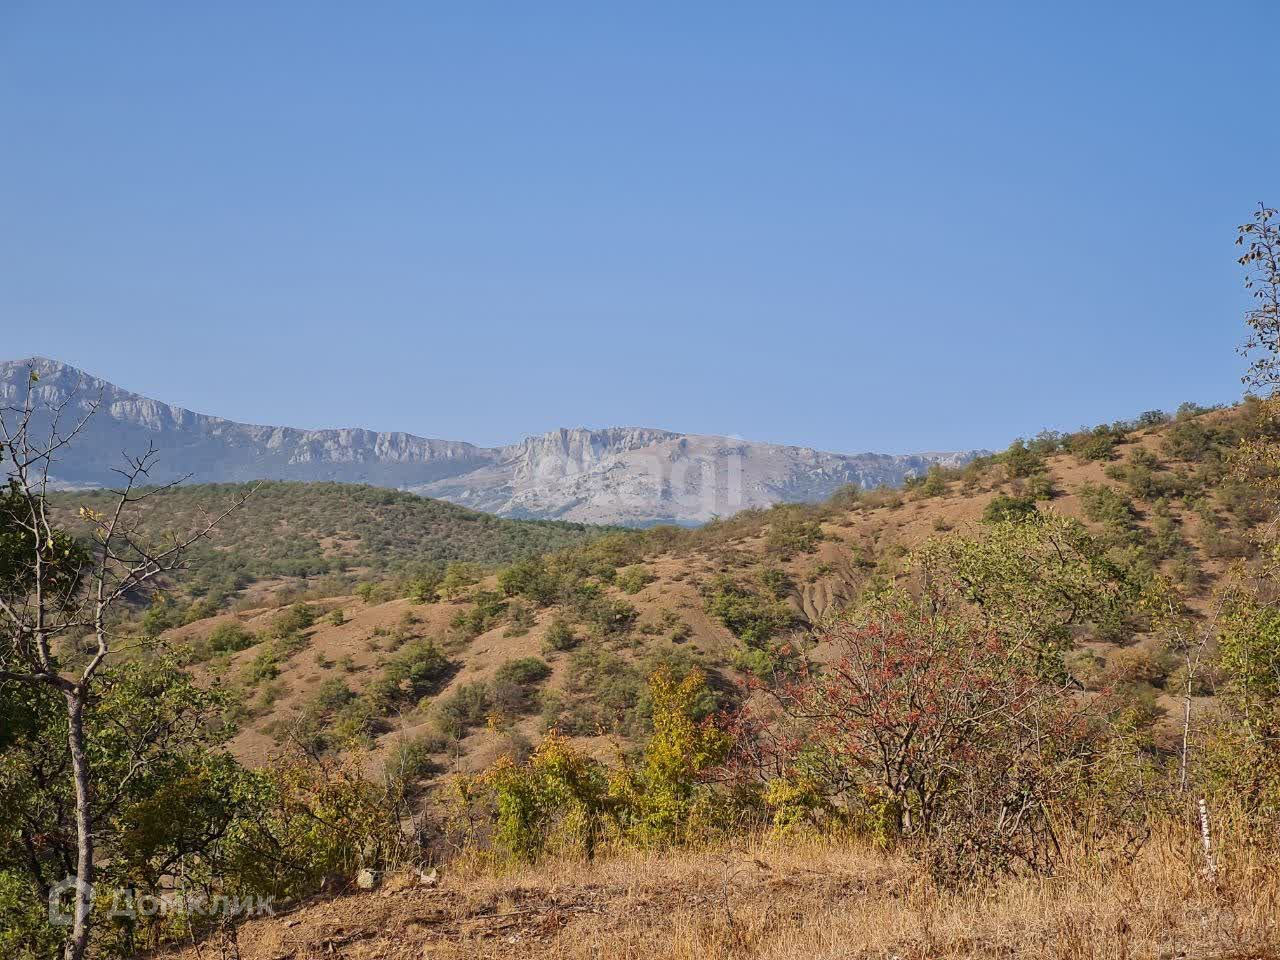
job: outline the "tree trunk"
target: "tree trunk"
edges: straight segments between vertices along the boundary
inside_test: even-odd
[[[1189,667],[1189,675],[1184,700],[1184,713],[1180,756],[1179,793],[1185,793],[1188,785],[1188,772],[1190,729],[1192,708],[1192,679],[1190,671],[1194,667]]]
[[[74,918],[71,934],[65,945],[64,952],[65,960],[83,960],[88,946],[90,927],[90,911],[92,906],[93,852],[92,817],[90,807],[90,771],[86,751],[84,713],[86,693],[79,685],[65,692],[68,711],[68,738],[75,795],[75,817],[77,837],[77,855]]]

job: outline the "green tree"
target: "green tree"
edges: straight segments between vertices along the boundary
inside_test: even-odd
[[[669,669],[661,668],[649,678],[649,692],[653,713],[653,731],[638,763],[622,765],[611,778],[610,792],[625,832],[633,840],[642,843],[683,841],[713,824],[725,811],[725,802],[704,782],[705,773],[725,761],[733,740],[712,718],[699,719],[700,705],[706,692],[706,676],[695,668],[678,681]]]
[[[438,591],[445,599],[456,600],[465,594],[469,588],[477,583],[479,579],[479,573],[473,564],[456,562],[448,565]]]
[[[927,588],[940,604],[953,592],[976,609],[980,617],[1025,657],[1031,657],[1044,671],[1061,671],[1061,652],[1068,646],[1072,629],[1091,624],[1103,634],[1115,634],[1141,592],[1125,572],[1107,558],[1102,547],[1078,521],[1050,512],[1037,512],[1021,518],[1003,520],[985,526],[975,537],[956,534],[932,539],[908,558],[908,568],[920,571]]]
[[[246,774],[229,755],[218,751],[224,732],[219,719],[225,704],[219,695],[199,688],[170,661],[134,661],[105,668],[97,675],[96,696],[85,716],[85,750],[91,761],[90,821],[93,825],[96,881],[101,886],[159,893],[180,867],[200,871],[241,815],[235,797]],[[75,831],[77,792],[67,773],[68,716],[51,690],[0,680],[0,695],[6,704],[5,735],[0,740],[0,801],[8,813],[0,834],[1,885],[36,912],[45,907],[51,886],[76,872],[79,842]],[[98,940],[136,946],[137,932],[127,923],[112,920],[98,935]],[[27,948],[37,955],[36,945],[53,935],[38,926],[27,931]]]
[[[1228,592],[1219,623],[1220,667],[1223,674],[1222,707],[1217,722],[1210,730],[1206,760],[1209,781],[1253,813],[1274,817],[1280,814],[1280,611],[1261,599],[1256,586],[1239,583]]]
[[[549,850],[578,850],[590,857],[607,830],[608,782],[605,768],[553,731],[539,744],[525,764],[519,764],[509,758],[501,758],[481,779],[481,785],[492,791],[497,844],[514,859],[533,861]]]
[[[138,533],[137,504],[152,494],[140,489],[156,460],[154,449],[125,462],[122,488],[104,511],[83,506],[79,517],[89,532],[88,543],[80,543],[50,521],[48,469],[60,450],[74,442],[88,417],[61,433],[59,409],[39,411],[35,385],[40,378],[33,365],[20,403],[0,411],[0,461],[7,468],[9,482],[0,504],[0,683],[29,687],[61,704],[65,763],[58,775],[68,779],[74,802],[69,816],[75,839],[74,877],[78,883],[70,931],[62,948],[66,960],[82,960],[88,947],[92,925],[90,892],[101,858],[95,851],[100,834],[97,809],[101,792],[117,786],[98,780],[89,735],[101,680],[117,648],[116,611],[127,598],[144,595],[155,580],[182,568],[187,550],[209,535],[215,525],[244,502],[240,498],[187,533],[149,540]],[[49,423],[45,436],[37,436],[36,423]]]
[[[1028,477],[1044,469],[1044,460],[1042,456],[1030,448],[1024,440],[1019,439],[1014,441],[1000,457],[1004,465],[1007,476],[1010,480]]]

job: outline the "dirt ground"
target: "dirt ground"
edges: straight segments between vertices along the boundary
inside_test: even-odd
[[[1204,877],[1192,835],[1159,839],[1132,865],[1103,872],[1083,867],[1049,878],[1013,880],[978,890],[951,892],[935,887],[917,866],[904,858],[855,843],[754,840],[709,850],[625,854],[588,864],[569,860],[506,872],[460,869],[424,886],[417,871],[386,877],[379,889],[310,903],[289,913],[246,922],[233,942],[213,941],[162,955],[171,960],[260,960],[530,958],[553,960],[696,960],[740,958],[783,960],[954,958],[1255,958],[1280,958],[1280,874],[1266,857],[1246,851],[1225,860],[1216,882]]]

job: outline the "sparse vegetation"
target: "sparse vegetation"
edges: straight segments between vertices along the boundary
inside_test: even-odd
[[[434,692],[438,684],[446,678],[453,667],[451,662],[431,640],[416,640],[411,642],[393,659],[384,668],[381,675],[370,690],[370,695],[376,704],[385,712],[399,707],[416,705],[426,696]]]
[[[91,792],[67,778],[65,691],[11,676],[40,662],[0,654],[0,799],[12,815],[0,837],[0,948],[46,953],[62,940],[41,911],[45,890],[75,859],[76,794],[92,803],[102,880],[156,893],[178,880],[221,895],[265,893],[297,901],[356,874],[450,858],[449,897],[477,870],[486,875],[481,920],[533,931],[520,950],[572,946],[574,925],[595,923],[614,894],[594,888],[580,913],[558,898],[553,921],[521,893],[494,893],[527,865],[595,877],[637,862],[648,872],[624,886],[631,916],[609,920],[610,936],[643,929],[612,954],[662,953],[677,935],[643,926],[684,916],[680,955],[734,957],[828,951],[852,928],[884,955],[1020,953],[1030,929],[1042,954],[1139,953],[1192,944],[1259,958],[1273,953],[1280,794],[1280,625],[1273,521],[1280,503],[1280,438],[1274,398],[1226,409],[1184,407],[1062,434],[1047,431],[959,469],[934,468],[902,490],[842,491],[828,502],[751,511],[695,529],[591,533],[560,525],[512,529],[450,515],[441,520],[453,546],[413,556],[396,537],[382,562],[330,568],[359,599],[299,587],[205,623],[221,597],[267,571],[310,569],[311,555],[225,560],[244,578],[140,594],[111,628],[141,641],[103,671],[81,719],[96,771]],[[157,919],[133,925],[104,921],[93,947],[104,957],[215,932]],[[1258,283],[1280,289],[1272,215],[1265,210],[1244,235]],[[307,530],[325,563],[363,557],[342,528],[301,511],[287,526]],[[13,565],[0,511],[0,596],[11,606],[31,594],[26,568]],[[84,548],[62,530],[51,538],[55,597],[81,589],[63,561]],[[61,678],[94,656],[85,631],[67,633],[50,652]],[[859,917],[828,921],[834,890],[877,908],[892,937]],[[397,495],[371,503],[359,493],[354,504],[414,525],[422,518]],[[1251,321],[1255,347],[1272,350],[1279,324],[1265,299]],[[464,913],[444,910],[414,921],[412,935],[426,942]],[[986,918],[998,906],[1023,940],[1003,943]],[[680,870],[699,900],[660,900]],[[399,889],[360,902],[387,911],[415,895]],[[266,742],[272,758],[253,770],[235,758]],[[820,871],[853,858],[867,875]],[[479,938],[460,934],[449,946],[472,951]],[[245,551],[275,542],[249,532]],[[775,900],[812,911],[792,917]],[[522,550],[540,537],[553,549]]]
[[[193,601],[209,600],[209,613],[254,582],[274,578],[337,578],[330,589],[338,594],[353,589],[347,578],[358,568],[367,568],[380,578],[400,577],[424,599],[436,589],[430,585],[434,566],[460,562],[494,566],[597,538],[608,531],[582,524],[506,520],[407,493],[353,484],[268,482],[256,485],[251,502],[241,511],[228,517],[211,540],[192,549],[190,571],[181,579],[182,592]],[[140,535],[155,539],[166,530],[181,528],[249,489],[248,485],[183,485],[157,492],[140,518]],[[50,495],[56,519],[75,533],[83,529],[77,513],[81,508],[102,512],[111,497],[103,491]]]

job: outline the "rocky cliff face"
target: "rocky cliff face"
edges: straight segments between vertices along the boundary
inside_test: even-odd
[[[698,523],[753,507],[764,507],[779,502],[818,501],[847,483],[867,487],[901,484],[907,477],[924,473],[933,462],[949,466],[966,462],[973,453],[896,456],[869,453],[846,455],[795,447],[652,430],[616,428],[608,431],[565,430],[503,449],[503,459],[484,470],[411,487],[417,492],[508,516],[549,517],[587,522],[639,525],[657,522]]]
[[[360,429],[311,430],[244,424],[204,415],[137,395],[53,360],[0,362],[0,401],[7,406],[22,402],[32,364],[40,378],[33,388],[41,408],[64,404],[63,424],[75,422],[101,402],[76,444],[66,450],[52,472],[62,486],[109,486],[123,450],[137,454],[153,443],[160,456],[151,480],[164,483],[189,476],[201,482],[230,482],[261,478],[358,482],[404,489],[505,516],[551,518],[615,524],[694,523],[777,502],[821,500],[843,484],[894,485],[934,464],[963,464],[973,453],[901,455],[847,454],[642,428],[560,429],[501,448]],[[41,416],[36,427],[47,428],[48,418]]]
[[[140,453],[153,443],[160,455],[150,478],[159,484],[191,475],[200,482],[234,482],[260,478],[359,482],[398,487],[466,472],[493,460],[496,453],[468,443],[421,438],[404,433],[356,429],[310,430],[239,423],[194,412],[135,394],[62,363],[38,358],[34,361],[0,362],[0,397],[7,406],[21,401],[26,389],[29,362],[40,377],[33,390],[39,410],[65,404],[62,419],[64,426],[85,417],[97,402],[97,410],[76,444],[65,452],[54,473],[65,486],[99,486],[113,482],[112,467],[119,465],[122,451]],[[47,416],[38,419],[38,427],[46,428]]]

